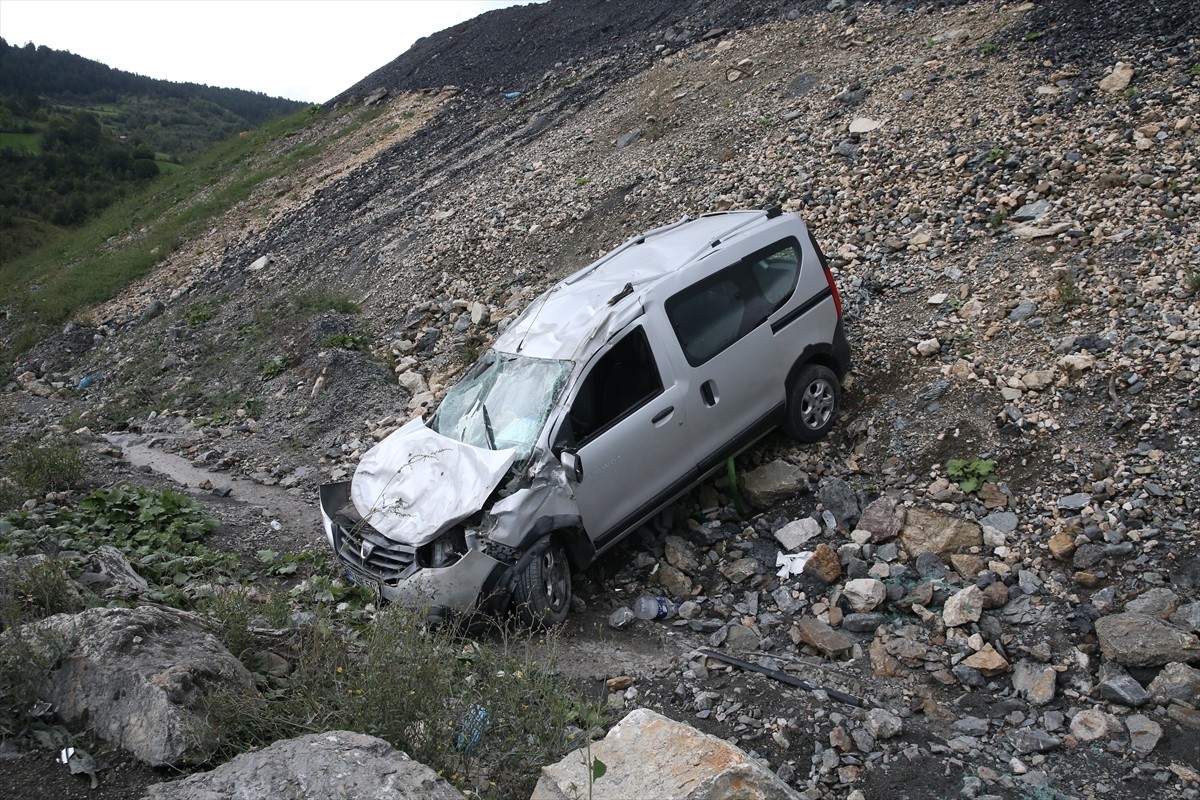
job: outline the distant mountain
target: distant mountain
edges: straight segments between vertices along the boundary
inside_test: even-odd
[[[56,229],[81,224],[130,191],[167,169],[236,134],[297,111],[306,104],[256,92],[158,80],[115,69],[87,58],[30,43],[18,48],[0,40],[0,264],[54,237]]]
[[[38,96],[44,105],[99,109],[104,124],[128,137],[142,139],[160,152],[182,158],[238,132],[299,110],[305,103],[239,89],[226,89],[191,83],[179,83],[150,78],[112,68],[94,60],[30,43],[18,48],[0,39],[0,96],[11,111],[21,111],[11,105],[13,100]],[[0,130],[6,130],[1,119]]]

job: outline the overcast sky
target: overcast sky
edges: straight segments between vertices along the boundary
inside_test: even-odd
[[[137,0],[0,0],[0,36],[11,45],[22,46],[28,42],[70,52],[122,70],[154,78],[250,90],[307,102],[325,102],[402,53],[419,38],[491,10],[532,0]]]

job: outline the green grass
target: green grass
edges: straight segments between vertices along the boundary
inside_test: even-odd
[[[276,121],[253,132],[224,142],[187,167],[169,167],[148,189],[114,206],[86,228],[66,232],[48,245],[0,267],[0,294],[12,299],[1,354],[9,361],[73,317],[83,308],[114,298],[126,285],[150,272],[159,262],[211,227],[215,219],[249,196],[261,182],[275,176],[295,172],[330,144],[329,139],[270,152],[270,146],[296,134],[312,121],[307,111]],[[350,134],[378,115],[367,112],[332,136],[334,140]]]
[[[0,149],[8,149],[18,153],[26,153],[35,154],[40,152],[41,148],[40,142],[41,138],[41,133],[24,133],[0,132]]]
[[[72,488],[82,477],[84,464],[82,455],[74,442],[64,438],[53,438],[40,441],[32,437],[4,444],[0,451],[0,509],[9,509],[32,497],[41,497],[50,492],[62,491]]]
[[[343,729],[380,737],[432,768],[475,798],[529,797],[543,764],[553,763],[586,740],[586,732],[603,719],[603,709],[583,698],[581,691],[553,670],[553,654],[547,664],[537,650],[553,649],[553,641],[538,643],[527,630],[473,641],[451,626],[429,630],[419,614],[389,606],[350,635],[322,622],[298,633],[293,671],[284,679],[270,679],[265,704],[256,706],[228,698],[217,698],[210,712],[227,737],[227,755],[306,733]],[[257,611],[240,612],[235,604],[225,604],[217,626],[222,639],[254,671],[261,670],[258,654],[264,649],[245,628]]]

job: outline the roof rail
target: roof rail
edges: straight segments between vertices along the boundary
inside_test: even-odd
[[[688,215],[684,215],[680,220],[653,229],[640,234],[628,240],[618,247],[606,254],[590,265],[564,280],[563,284],[572,285],[593,272],[608,261],[633,246],[644,243],[646,239],[666,232],[694,220]]]
[[[708,250],[717,247],[725,239],[759,220],[759,216],[751,216],[726,231],[719,237],[713,240],[701,248],[680,263],[684,264],[689,264]],[[767,220],[779,215],[778,213],[772,214],[772,209],[768,209],[763,212]]]

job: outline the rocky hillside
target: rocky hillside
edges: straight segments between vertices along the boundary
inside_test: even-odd
[[[239,549],[321,547],[314,487],[350,473],[367,446],[434,403],[459,372],[536,293],[637,231],[707,210],[781,205],[804,216],[836,266],[856,360],[839,426],[821,445],[801,448],[774,436],[740,458],[759,513],[734,523],[724,485],[710,484],[684,500],[679,525],[647,532],[575,580],[580,601],[570,634],[583,678],[614,678],[613,706],[649,706],[751,750],[805,796],[1196,797],[1200,791],[1199,437],[1200,395],[1200,26],[1187,0],[1006,3],[555,3],[491,13],[425,41],[345,94],[310,130],[278,147],[328,146],[304,169],[261,190],[139,285],[25,356],[3,401],[12,433],[58,426],[148,434],[155,449],[291,502],[289,524],[272,529],[251,509],[232,508],[223,544]],[[890,708],[897,722],[881,728],[860,710],[723,667],[697,652],[714,647]],[[688,601],[667,623],[630,623],[620,609],[645,587]],[[815,550],[801,575],[777,575],[780,553]],[[781,487],[758,482],[766,473],[787,476]]]

